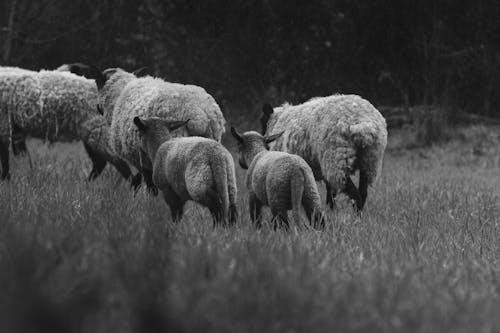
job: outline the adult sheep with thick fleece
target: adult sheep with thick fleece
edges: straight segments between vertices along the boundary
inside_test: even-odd
[[[188,124],[175,133],[176,136],[199,136],[213,139],[219,142],[225,130],[225,120],[219,107],[214,99],[202,87],[167,82],[161,79],[148,76],[140,78],[119,68],[112,68],[104,71],[96,78],[96,82],[104,82],[99,88],[99,104],[105,117],[111,125],[110,143],[116,153],[128,161],[142,173],[149,188],[154,189],[151,178],[152,168],[152,162],[142,150],[138,131],[132,120],[135,116],[146,117],[158,117],[168,120],[190,119]]]
[[[326,97],[315,98],[303,104],[297,105],[284,105],[273,109],[269,104],[264,105],[263,112],[261,119],[263,133],[274,133],[284,131],[284,135],[270,145],[272,150],[284,151],[299,155],[304,158],[311,167],[317,180],[325,180],[327,193],[327,203],[333,208],[335,195],[340,192],[344,192],[355,201],[358,210],[363,209],[367,196],[368,186],[374,183],[381,171],[384,153],[387,143],[387,126],[384,118],[376,108],[366,100],[356,95],[333,95]],[[359,187],[354,186],[350,176],[359,169]]]
[[[12,136],[20,133],[52,142],[82,140],[94,165],[89,178],[94,179],[103,169],[107,161],[111,162],[124,177],[128,179],[132,175],[126,162],[116,156],[109,145],[109,126],[103,117],[97,111],[97,93],[94,82],[68,72],[43,70],[39,72],[13,68],[0,69],[0,155],[2,163],[2,178],[7,178],[9,174],[9,144]]]

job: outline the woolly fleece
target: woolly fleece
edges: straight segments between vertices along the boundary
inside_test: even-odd
[[[270,145],[271,149],[296,154],[304,158],[311,167],[317,180],[325,179],[331,186],[334,193],[344,190],[347,176],[353,173],[358,169],[366,174],[368,184],[372,184],[377,178],[381,170],[384,152],[387,142],[387,129],[385,120],[375,107],[364,99],[356,95],[335,95],[327,97],[315,98],[303,104],[294,106],[286,104],[275,109],[269,120],[266,133],[270,134],[284,131],[283,135]]]
[[[246,181],[248,189],[254,193],[263,204],[269,206],[274,213],[292,209],[292,179],[298,179],[304,181],[304,189],[303,196],[314,203],[314,208],[321,209],[320,195],[311,169],[307,163],[300,157],[296,155],[283,152],[273,151],[263,151],[254,158],[248,170]]]
[[[267,151],[265,143],[265,138],[257,132],[249,131],[241,135],[239,143],[240,163],[243,168],[250,161],[246,178],[246,184],[251,196],[253,195],[259,200],[261,204],[270,207],[273,215],[281,214],[285,215],[287,210],[293,210],[294,219],[297,226],[300,226],[299,207],[303,205],[308,215],[316,211],[321,212],[321,199],[313,173],[309,165],[300,156],[278,151]]]
[[[219,195],[223,205],[225,216],[227,216],[230,206],[236,207],[237,201],[237,192],[234,162],[230,152],[217,141],[201,137],[179,137],[167,141],[160,146],[154,159],[153,180],[155,185],[164,192],[173,191],[183,202],[190,200],[205,204],[208,190],[215,190]]]
[[[110,139],[111,145],[117,154],[128,161],[140,170],[151,169],[151,160],[140,151],[141,144],[137,129],[133,123],[133,117],[138,116],[147,118],[154,116],[169,120],[190,120],[186,127],[176,132],[176,136],[198,136],[210,138],[220,142],[222,134],[225,130],[225,120],[219,107],[213,98],[202,87],[165,82],[161,79],[148,76],[140,78],[121,69],[117,69],[109,78],[99,94],[99,101],[107,120],[111,119],[111,134]]]
[[[0,69],[0,137],[4,140],[9,140],[12,128],[10,123],[14,123],[31,136],[43,139],[51,142],[81,140],[111,162],[118,159],[109,145],[109,126],[97,110],[97,91],[94,82],[68,72],[43,70],[39,72],[10,68],[12,69]]]

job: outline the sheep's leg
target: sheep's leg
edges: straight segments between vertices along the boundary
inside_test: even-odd
[[[103,156],[86,144],[84,144],[84,147],[88,154],[90,159],[91,159],[93,166],[93,167],[88,177],[89,182],[90,181],[94,180],[101,174],[104,169],[106,165],[106,161]]]
[[[178,223],[180,220],[182,216],[185,202],[179,198],[175,192],[170,189],[167,188],[162,190],[165,201],[169,207],[171,212],[171,216],[174,223]]]
[[[31,155],[27,147],[26,140],[26,136],[20,131],[19,131],[12,134],[11,143],[11,145],[14,156],[22,155],[26,154],[28,159],[29,164],[31,171],[33,168],[33,164],[32,160]]]
[[[278,223],[279,221],[280,227],[284,226],[284,228],[288,231],[290,228],[288,218],[286,211],[282,212],[273,213],[274,229],[276,232],[278,225]]]
[[[26,137],[24,136],[22,132],[16,132],[12,134],[11,143],[12,149],[14,156],[17,156],[24,153],[27,153]]]
[[[158,190],[156,186],[154,185],[152,177],[152,171],[148,170],[142,170],[143,178],[150,193],[155,196],[158,194]]]
[[[366,202],[368,189],[368,177],[364,171],[360,170],[359,181],[359,191],[361,198],[361,206],[360,210],[363,209],[364,206]]]
[[[222,222],[224,225],[224,211],[221,199],[217,192],[211,189],[207,189],[206,194],[203,199],[200,203],[204,204],[209,210],[213,218],[213,226],[215,227]]]
[[[255,226],[259,229],[262,227],[261,215],[262,211],[262,204],[261,202],[254,193],[250,193],[249,198],[249,206],[251,219]]]
[[[9,152],[8,139],[7,142],[0,140],[0,157],[2,168],[1,180],[7,179],[10,179],[9,166]]]
[[[354,200],[357,211],[360,212],[363,206],[362,202],[362,198],[358,190],[352,181],[350,177],[346,177],[346,184],[345,191],[348,196],[353,200]]]
[[[131,186],[133,189],[135,193],[137,193],[141,185],[142,181],[142,175],[139,171],[137,174],[132,177],[131,182]]]
[[[325,225],[325,217],[323,212],[313,204],[312,203],[307,201],[308,200],[303,200],[303,207],[310,224],[312,226],[316,229],[324,229]]]
[[[334,201],[337,193],[332,191],[332,188],[330,184],[326,181],[325,180],[326,188],[326,202],[328,206],[332,209],[336,208],[335,207],[335,203]]]
[[[229,210],[229,225],[235,225],[238,215],[238,213],[236,205],[230,205]]]
[[[132,175],[132,173],[128,165],[125,161],[118,159],[110,162],[115,168],[122,176],[124,179],[129,180],[131,179]]]

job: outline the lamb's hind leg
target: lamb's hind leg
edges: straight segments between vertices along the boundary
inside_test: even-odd
[[[317,207],[312,203],[305,199],[302,204],[310,224],[312,226],[316,229],[324,229],[325,225],[325,218],[324,212],[322,212],[320,207]]]
[[[262,204],[261,202],[254,193],[250,193],[249,198],[249,202],[250,216],[252,221],[256,227],[256,228],[260,229],[262,226],[261,216],[262,210]]]
[[[273,214],[273,220],[274,226],[273,228],[276,232],[279,222],[280,227],[282,226],[288,231],[290,228],[287,213],[286,211],[282,211],[278,212],[272,212]]]
[[[8,139],[7,141],[3,140],[0,140],[0,158],[2,167],[2,171],[1,178],[2,180],[11,178],[10,177],[9,168],[9,148]]]
[[[206,189],[206,195],[199,202],[206,206],[209,210],[213,218],[213,226],[215,227],[219,224],[225,224],[224,221],[225,220],[224,211],[221,199],[217,192],[211,189]]]
[[[171,211],[171,216],[174,223],[178,223],[182,217],[185,201],[181,200],[177,194],[169,188],[166,188],[162,190],[164,198]]]

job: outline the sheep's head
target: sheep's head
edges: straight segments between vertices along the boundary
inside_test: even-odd
[[[262,134],[265,135],[268,127],[268,123],[274,111],[271,105],[267,103],[263,105],[262,114],[260,120],[262,128]]]
[[[231,133],[236,140],[238,144],[239,158],[239,162],[240,166],[244,169],[248,169],[249,165],[257,154],[265,150],[269,150],[269,143],[270,143],[280,137],[284,132],[279,133],[267,136],[264,136],[255,131],[249,131],[241,134],[233,127],[231,127]]]
[[[65,64],[61,66],[56,70],[61,71],[68,71],[77,75],[82,76],[88,79],[94,79],[98,88],[101,89],[104,85],[107,79],[107,78],[97,67],[93,65],[89,65],[81,63],[72,63],[70,64]]]
[[[187,124],[189,120],[177,121],[172,121],[157,117],[143,118],[135,116],[133,121],[139,132],[140,138],[141,136],[142,145],[141,149],[147,153],[153,161],[157,150],[164,142],[172,138],[171,132]]]

